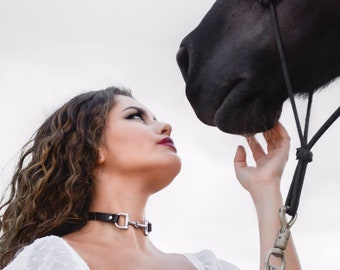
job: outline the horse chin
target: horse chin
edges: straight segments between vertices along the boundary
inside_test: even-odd
[[[195,84],[191,84],[187,83],[186,92],[187,97],[198,118],[205,124],[216,127],[222,131],[230,134],[243,135],[250,135],[266,131],[274,127],[280,117],[283,103],[286,98],[277,95],[274,100],[270,94],[265,95],[260,93],[266,93],[270,92],[263,88],[253,86],[260,84],[255,81],[242,79],[234,80],[228,80],[229,83],[221,82],[216,79],[212,82],[207,79]]]
[[[281,107],[267,109],[269,108],[265,106],[264,107],[262,102],[258,100],[253,100],[247,104],[244,103],[240,106],[232,105],[225,101],[221,106],[215,113],[214,122],[217,128],[224,132],[231,134],[239,135],[248,136],[263,132],[271,129],[275,126],[279,119],[281,114]]]

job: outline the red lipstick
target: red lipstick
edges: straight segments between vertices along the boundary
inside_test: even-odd
[[[169,137],[165,137],[167,138],[164,138],[157,143],[163,145],[164,145],[169,147],[175,150],[176,153],[177,151],[177,150],[172,139]]]

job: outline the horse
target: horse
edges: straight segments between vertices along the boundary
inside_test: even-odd
[[[287,90],[282,70],[269,9],[258,1],[252,0],[217,0],[196,28],[182,40],[177,56],[177,61],[186,84],[186,95],[197,116],[203,123],[214,126],[225,132],[233,134],[250,135],[271,129],[276,123],[280,117],[284,101],[288,98]],[[294,1],[272,0],[275,5],[290,77],[294,95],[305,96],[309,93],[322,89],[340,75],[340,1],[330,0],[304,0]]]

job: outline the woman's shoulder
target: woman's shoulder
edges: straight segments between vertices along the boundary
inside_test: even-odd
[[[228,262],[218,259],[214,253],[210,250],[202,250],[202,251],[195,253],[190,253],[184,254],[193,264],[198,270],[239,270],[239,268],[232,264]]]
[[[34,269],[37,270],[41,269],[48,270],[66,269],[85,270],[90,270],[86,264],[72,248],[68,245],[66,241],[59,237],[55,236],[47,236],[40,238],[36,239],[32,244],[26,246],[20,250],[10,264],[5,267],[4,270]]]

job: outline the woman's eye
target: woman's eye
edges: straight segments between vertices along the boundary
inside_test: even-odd
[[[144,120],[141,114],[139,113],[134,113],[130,115],[126,118],[128,119],[139,120],[145,121]]]

